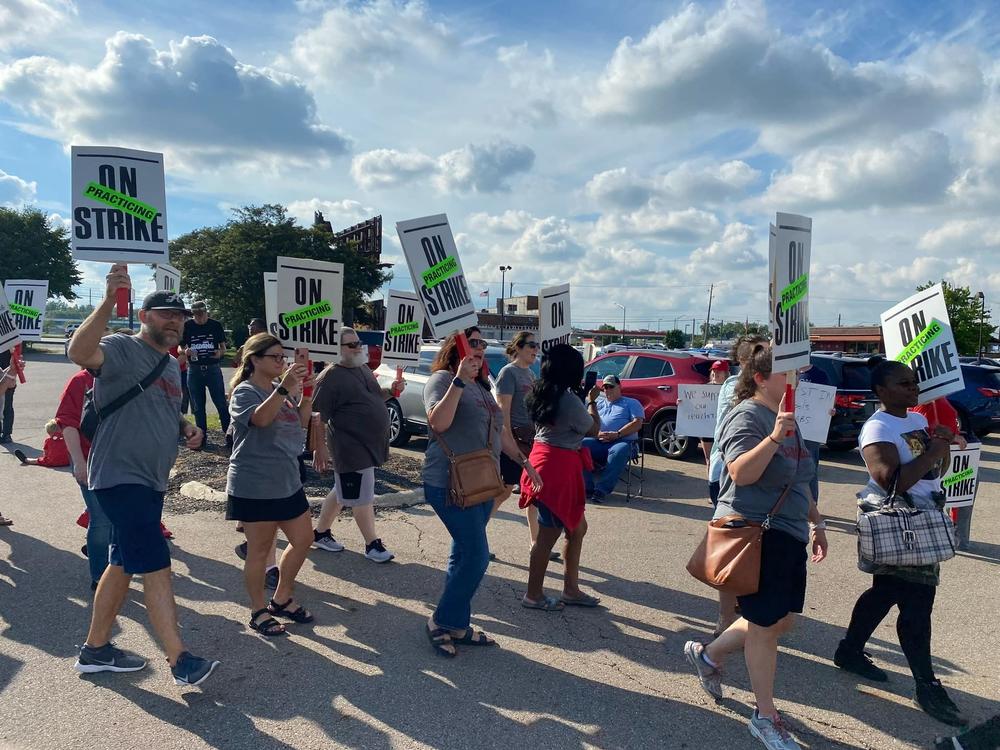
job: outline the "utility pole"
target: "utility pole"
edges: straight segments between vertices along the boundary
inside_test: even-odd
[[[837,326],[840,327],[841,327],[841,322],[842,316],[839,312],[838,314],[838,322]]]
[[[692,334],[691,347],[693,348],[694,347],[694,343],[696,331],[696,319],[692,317]]]
[[[710,291],[706,321],[705,338],[704,343],[706,347],[710,331],[711,309],[712,305],[714,289],[714,284],[710,284]]]
[[[501,295],[500,304],[500,341],[504,340],[505,308],[505,298],[503,297],[503,293],[505,285],[505,272],[513,268],[509,265],[500,265],[499,269],[502,275],[501,287],[500,291]]]

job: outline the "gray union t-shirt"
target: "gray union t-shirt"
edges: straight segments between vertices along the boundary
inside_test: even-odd
[[[180,410],[182,395],[179,365],[173,357],[169,357],[160,377],[148,388],[112,414],[102,422],[92,443],[88,461],[88,483],[92,490],[105,489],[124,484],[140,484],[160,492],[166,492],[170,469],[176,460],[180,430]],[[95,372],[94,397],[98,408],[107,405],[147,377],[164,356],[137,336],[115,334],[101,340],[100,347],[104,355],[104,362],[100,370]]]
[[[577,395],[567,390],[563,392],[560,398],[559,406],[554,424],[539,424],[535,440],[555,447],[576,450],[580,448],[583,439],[593,426],[594,422],[586,407]]]
[[[455,456],[487,448],[491,449],[499,465],[503,421],[502,414],[491,393],[476,382],[464,387],[451,427],[443,433],[444,439]],[[440,488],[448,488],[450,477],[449,461],[435,436],[431,433],[425,454],[423,480],[425,484]],[[425,409],[428,413],[445,395],[455,376],[449,371],[441,370],[432,374],[425,385],[423,396]],[[488,435],[491,413],[492,417],[492,436]]]
[[[811,495],[809,484],[815,473],[815,468],[801,435],[797,429],[794,434],[785,438],[759,479],[753,484],[738,486],[732,480],[727,469],[722,471],[720,494],[714,518],[720,518],[735,512],[752,521],[761,522],[778,500],[785,486],[790,484],[791,488],[777,516],[772,517],[772,528],[787,532],[804,543],[808,541],[808,512]],[[752,399],[747,399],[733,407],[725,419],[718,442],[724,463],[729,464],[767,439],[775,424],[776,412]]]
[[[525,404],[525,398],[531,390],[535,379],[534,373],[528,368],[522,368],[513,363],[505,365],[500,371],[496,381],[497,394],[512,396],[510,412],[510,422],[512,428],[521,427],[532,427],[532,421]]]
[[[230,402],[230,410],[234,432],[233,446],[227,478],[227,493],[240,498],[277,500],[287,498],[302,488],[297,458],[303,450],[306,430],[301,426],[298,409],[286,398],[271,425],[263,428],[250,423],[254,412],[271,394],[272,390],[263,390],[249,381],[244,381],[234,389]]]

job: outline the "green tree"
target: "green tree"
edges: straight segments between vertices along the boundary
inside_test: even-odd
[[[978,354],[977,348],[979,343],[982,307],[983,303],[979,297],[971,292],[970,288],[953,286],[943,280],[942,283],[947,311],[959,354],[963,356],[973,356]],[[982,339],[984,347],[996,327],[991,320],[991,314],[988,309],[983,317]],[[917,291],[922,291],[938,283],[930,281],[925,284],[917,287]]]
[[[664,339],[664,346],[669,349],[682,349],[686,347],[687,339],[686,334],[682,331],[678,329],[674,329],[667,332]]]
[[[77,299],[72,288],[81,283],[82,277],[71,255],[68,231],[61,225],[50,225],[45,215],[35,207],[24,207],[20,209],[0,208],[0,280],[15,279],[47,279],[49,283],[48,297],[61,296],[68,300]]]
[[[364,306],[365,298],[392,277],[377,264],[346,245],[332,246],[333,236],[323,228],[297,226],[282,205],[267,204],[262,206],[247,206],[233,210],[233,217],[223,226],[197,229],[170,242],[171,263],[181,271],[181,288],[184,293],[208,300],[214,316],[233,330],[238,343],[245,334],[245,325],[250,318],[265,316],[262,273],[275,271],[278,255],[344,263],[344,317],[353,314],[356,321],[365,323],[369,314]]]

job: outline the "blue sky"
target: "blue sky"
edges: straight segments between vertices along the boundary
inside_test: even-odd
[[[6,0],[0,14],[0,205],[36,204],[60,222],[69,215],[69,145],[119,145],[165,153],[170,235],[224,222],[232,205],[281,201],[303,222],[318,208],[343,227],[375,213],[383,214],[385,256],[395,262],[393,288],[410,288],[392,225],[398,220],[447,211],[468,276],[496,296],[500,263],[512,265],[515,295],[552,283],[573,283],[573,321],[587,325],[620,318],[615,302],[626,304],[630,327],[705,316],[709,284],[716,284],[713,320],[765,319],[767,223],[778,210],[813,216],[812,319],[818,324],[870,322],[919,283],[943,278],[986,292],[988,301],[1000,294],[1000,61],[1000,14],[993,3],[649,2],[372,2],[107,3],[66,0]],[[85,287],[98,287],[103,270],[87,263]]]

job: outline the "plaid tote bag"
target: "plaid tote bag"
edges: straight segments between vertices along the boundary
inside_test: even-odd
[[[869,511],[860,510],[857,525],[859,558],[868,564],[902,567],[922,566],[945,561],[955,556],[955,531],[951,518],[943,508],[917,508],[906,493],[896,493],[899,474],[898,467],[891,481],[889,491],[878,507]]]

